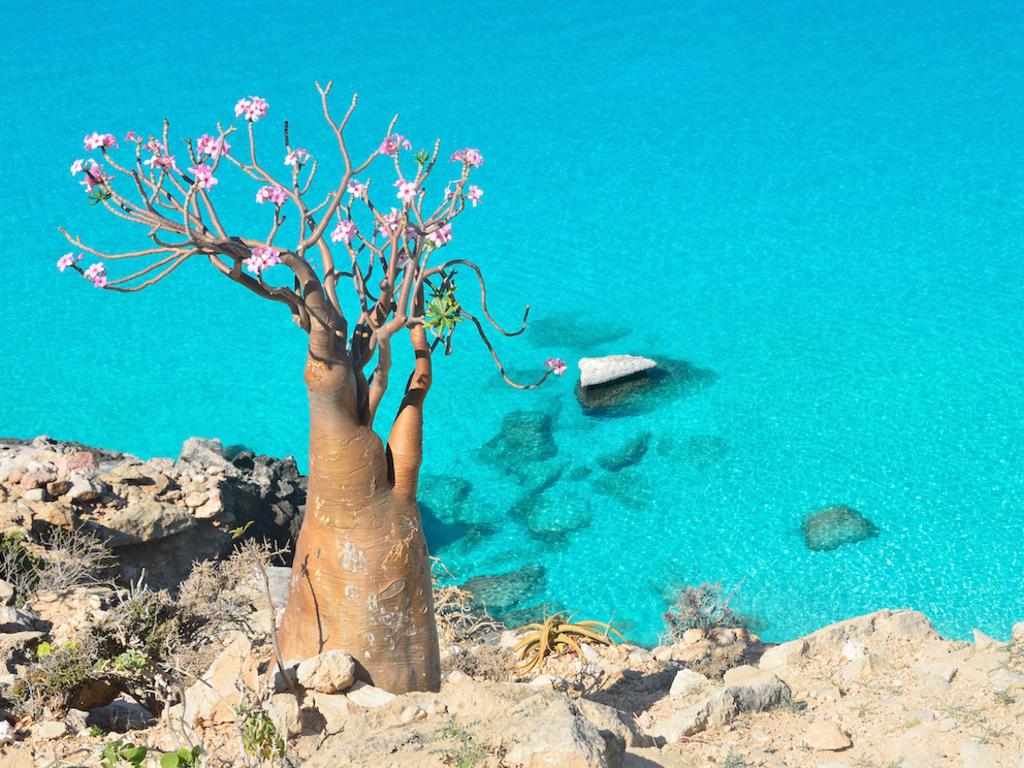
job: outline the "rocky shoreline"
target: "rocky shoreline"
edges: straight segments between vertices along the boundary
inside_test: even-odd
[[[290,541],[302,515],[306,483],[291,459],[277,460],[203,440],[187,440],[179,459],[142,459],[41,437],[31,441],[0,440],[0,646],[0,766],[99,765],[112,744],[146,746],[149,765],[178,750],[196,748],[202,765],[416,766],[605,768],[667,766],[812,766],[816,768],[1024,768],[1024,621],[1006,644],[976,632],[972,643],[946,640],[916,611],[881,611],[835,624],[781,645],[767,645],[742,626],[694,627],[678,633],[674,643],[650,649],[625,643],[582,645],[582,654],[556,654],[528,674],[516,666],[513,647],[523,634],[483,614],[480,597],[496,587],[484,577],[461,588],[437,586],[435,598],[442,638],[444,681],[440,692],[395,696],[353,679],[353,660],[335,651],[272,675],[272,627],[286,598],[289,570],[271,555]],[[86,562],[104,550],[103,574]]]

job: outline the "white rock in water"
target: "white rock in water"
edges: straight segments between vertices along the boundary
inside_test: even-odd
[[[597,358],[583,358],[579,360],[580,378],[580,384],[584,387],[602,384],[621,379],[652,368],[657,365],[656,361],[645,357],[629,355],[610,355]]]

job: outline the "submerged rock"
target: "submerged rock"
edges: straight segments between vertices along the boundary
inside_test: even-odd
[[[653,503],[654,495],[650,477],[635,466],[618,472],[601,474],[593,483],[593,487],[596,492],[614,499],[632,509],[642,510],[649,507]]]
[[[597,463],[606,470],[615,472],[637,463],[646,455],[651,439],[651,432],[643,432],[630,439],[617,450],[597,457]]]
[[[819,511],[807,516],[802,523],[802,531],[807,548],[818,551],[826,551],[874,537],[879,535],[880,529],[855,509],[842,505],[837,505]]]
[[[657,366],[632,377],[602,385],[584,387],[577,385],[576,396],[585,414],[597,417],[617,417],[635,415],[653,410],[661,404],[698,393],[718,379],[714,371],[699,368],[688,362],[670,359],[660,361]]]
[[[462,587],[472,593],[475,606],[485,607],[493,614],[498,614],[514,607],[522,601],[527,600],[541,589],[546,579],[546,568],[537,564],[528,564],[517,570],[501,574],[491,574],[474,577],[465,582]]]
[[[671,436],[664,436],[659,440],[657,450],[659,455],[683,462],[700,469],[704,469],[723,461],[729,450],[728,444],[723,438],[713,435],[696,435],[681,440]]]
[[[580,372],[579,385],[584,388],[594,386],[602,385],[636,376],[657,366],[657,362],[650,358],[632,355],[618,354],[592,358],[583,358],[578,361],[578,365]]]
[[[463,519],[463,507],[468,500],[472,489],[471,483],[462,477],[446,475],[424,474],[419,478],[419,497],[421,504],[425,503],[430,508],[437,519],[448,523]]]
[[[521,410],[511,412],[505,415],[499,432],[481,447],[481,459],[492,464],[514,466],[521,462],[538,462],[551,458],[557,454],[558,449],[553,437],[552,417],[545,412]]]
[[[533,537],[543,540],[561,541],[568,533],[588,527],[592,520],[592,512],[590,503],[585,497],[577,495],[556,495],[549,493],[540,493],[532,496],[525,506],[524,522]]]

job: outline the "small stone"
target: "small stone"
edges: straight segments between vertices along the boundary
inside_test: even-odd
[[[842,651],[843,657],[850,661],[855,661],[864,658],[866,654],[866,650],[863,643],[853,640],[848,640],[843,644]]]
[[[221,495],[217,492],[210,497],[207,501],[195,510],[195,516],[199,519],[208,519],[214,517],[224,511]]]
[[[355,661],[349,654],[339,650],[330,650],[304,661],[298,665],[297,672],[298,683],[305,688],[314,690],[324,693],[332,693],[343,692],[351,686],[355,678]]]
[[[37,738],[43,740],[50,740],[60,738],[66,733],[67,729],[65,723],[60,721],[51,720],[41,722],[35,725],[32,730],[33,735]]]
[[[428,716],[419,706],[411,705],[402,710],[400,717],[401,723],[408,724],[418,720],[424,719]]]
[[[937,727],[940,732],[948,732],[954,730],[957,726],[957,721],[951,717],[947,717],[937,722]]]
[[[653,655],[649,650],[641,648],[635,648],[628,654],[627,659],[631,664],[644,665],[652,661],[653,661]]]
[[[1024,621],[1018,622],[1013,625],[1011,635],[1012,640],[1016,642],[1024,642]]]
[[[201,492],[190,492],[185,496],[184,501],[186,505],[191,508],[195,508],[205,504],[209,497],[208,494]]]
[[[331,734],[337,733],[343,729],[346,721],[354,710],[354,705],[345,695],[337,694],[324,694],[315,691],[308,695],[307,701],[311,699],[314,707],[324,719],[326,733]]]
[[[80,733],[88,729],[87,722],[88,712],[80,709],[70,708],[65,718],[65,723],[71,732],[76,733]]]
[[[654,649],[652,653],[654,660],[662,662],[670,661],[672,656],[672,646],[659,646]]]
[[[852,741],[836,724],[830,721],[819,721],[812,724],[804,733],[804,740],[809,748],[819,751],[839,751],[852,747]]]
[[[685,644],[694,644],[703,640],[708,636],[706,630],[699,628],[691,628],[683,632],[682,639]]]
[[[842,697],[841,690],[835,686],[830,686],[821,688],[813,688],[808,692],[808,696],[813,699],[821,701],[838,702]]]
[[[0,580],[0,605],[6,605],[12,601],[14,596],[14,587],[9,583],[3,580]]]
[[[728,669],[724,675],[723,682],[727,687],[750,686],[764,684],[776,684],[780,682],[778,677],[770,671],[765,671],[749,665],[743,665]]]
[[[25,501],[34,502],[41,502],[46,500],[47,496],[46,492],[44,488],[33,488],[22,493],[22,497]]]
[[[357,681],[346,694],[349,700],[358,705],[363,707],[374,708],[386,705],[395,698],[394,694],[372,686],[361,681]]]
[[[948,683],[951,682],[956,675],[958,670],[957,665],[940,661],[930,663],[923,665],[923,669],[928,673],[936,676]]]
[[[690,669],[682,669],[674,676],[669,692],[670,697],[676,697],[684,695],[684,694],[708,683],[707,677]]]

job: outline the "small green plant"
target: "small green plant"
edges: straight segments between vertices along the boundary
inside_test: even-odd
[[[140,673],[149,667],[149,662],[145,655],[135,650],[129,650],[121,653],[113,659],[110,665],[114,670],[128,674],[136,674]]]
[[[176,751],[162,755],[159,762],[159,768],[194,768],[199,765],[198,760],[201,749],[198,745],[190,749],[182,748]]]
[[[130,766],[137,768],[142,766],[148,751],[146,747],[136,745],[130,742],[124,742],[120,740],[113,740],[105,744],[100,752],[99,759],[101,768],[123,768],[123,766]]]
[[[921,719],[915,718],[904,723],[902,728],[909,730],[918,726],[922,724]]]
[[[103,728],[97,725],[93,724],[88,727],[88,734],[93,737],[102,737],[106,735],[107,731]]]
[[[285,740],[278,734],[277,729],[266,710],[257,703],[253,703],[244,699],[235,709],[239,717],[241,734],[244,749],[259,761],[271,761],[277,758],[282,758],[285,753]]]
[[[722,768],[749,768],[749,764],[733,751],[730,751],[722,763]]]
[[[547,617],[543,623],[531,623],[520,629],[528,630],[512,650],[519,658],[517,671],[527,673],[540,668],[545,660],[550,655],[572,650],[580,659],[585,658],[579,643],[590,643],[596,645],[614,645],[613,634],[624,640],[622,635],[608,624],[603,622],[592,620],[572,622],[569,615],[560,612]]]
[[[1016,697],[1011,694],[1008,689],[994,691],[995,698],[1001,703],[1005,705],[1009,705],[1016,702]]]
[[[452,717],[448,724],[438,732],[442,738],[456,741],[458,745],[455,749],[447,750],[442,754],[442,762],[451,768],[476,768],[489,751],[487,745],[483,744],[469,731],[458,722],[457,718]]]
[[[68,643],[56,648],[51,646],[43,651],[12,686],[12,697],[19,710],[28,715],[37,715],[47,707],[63,709],[69,697],[73,695],[85,681],[94,674],[97,661],[97,648],[95,639],[87,638],[79,644]]]

